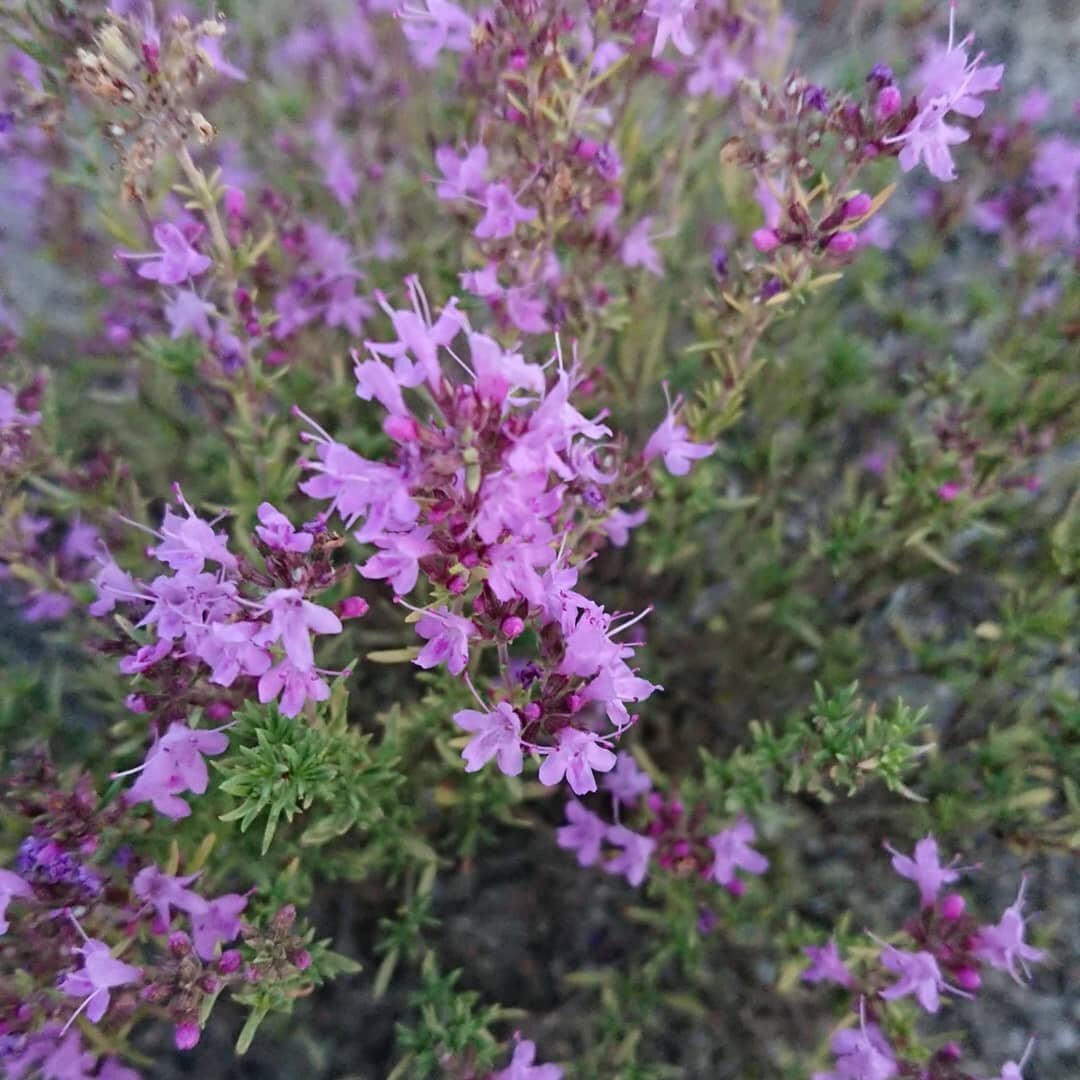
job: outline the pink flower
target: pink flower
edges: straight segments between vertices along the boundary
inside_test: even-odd
[[[271,622],[251,639],[256,645],[267,646],[279,640],[291,665],[298,671],[308,671],[315,665],[311,634],[336,634],[342,632],[342,624],[336,615],[328,609],[304,599],[302,593],[295,589],[278,589],[266,595],[259,612],[271,614]]]
[[[986,107],[978,96],[999,89],[1004,65],[980,68],[983,54],[979,54],[969,64],[967,50],[972,40],[971,35],[954,46],[955,8],[954,3],[950,8],[949,38],[946,48],[938,51],[924,64],[917,77],[921,87],[917,97],[919,112],[901,134],[886,141],[903,143],[899,159],[903,172],[911,171],[921,160],[936,178],[944,182],[955,180],[956,173],[949,147],[967,141],[970,132],[945,122],[950,111],[968,117],[979,117]]]
[[[658,276],[663,276],[663,266],[659,255],[652,243],[649,234],[653,220],[652,216],[645,216],[625,235],[620,248],[620,257],[623,264],[629,268],[641,266]]]
[[[866,1024],[864,1019],[860,1029],[846,1029],[837,1033],[832,1039],[831,1048],[837,1058],[835,1070],[827,1073],[814,1073],[812,1080],[890,1080],[898,1075],[898,1068],[891,1048],[879,1028],[873,1024]]]
[[[226,894],[212,901],[206,902],[204,908],[192,914],[192,935],[196,953],[207,962],[215,957],[218,944],[231,942],[238,936],[240,928],[240,914],[247,906],[247,897],[239,894]]]
[[[670,405],[665,419],[649,439],[644,450],[644,461],[649,462],[661,455],[668,470],[672,475],[681,476],[688,474],[693,461],[702,459],[711,455],[715,449],[715,444],[699,444],[689,441],[687,428],[676,421],[676,414],[680,403],[677,399],[674,405]]]
[[[9,923],[6,917],[7,908],[12,899],[26,899],[35,897],[31,886],[17,874],[9,870],[0,868],[0,935],[5,934],[9,927]]]
[[[901,854],[888,844],[883,845],[892,855],[892,867],[899,875],[916,883],[919,889],[922,907],[933,907],[942,886],[957,881],[960,875],[959,871],[940,864],[937,842],[929,835],[916,843],[912,857]]]
[[[620,824],[607,828],[606,839],[611,843],[623,848],[623,852],[604,863],[604,869],[609,873],[623,875],[631,886],[637,887],[641,885],[648,871],[648,864],[657,841],[649,837],[635,833]]]
[[[560,1067],[550,1064],[534,1065],[536,1050],[535,1043],[529,1040],[520,1040],[515,1047],[512,1059],[507,1068],[491,1074],[491,1080],[562,1080],[563,1071]]]
[[[261,540],[269,547],[275,550],[307,553],[311,548],[315,538],[309,533],[295,530],[287,517],[266,501],[258,506],[257,515],[260,523],[254,530]]]
[[[600,744],[599,735],[572,727],[565,727],[556,734],[556,748],[547,754],[539,770],[539,781],[546,786],[554,786],[566,778],[572,791],[579,796],[598,790],[593,771],[608,772],[614,767],[616,759],[614,753]]]
[[[622,751],[616,755],[616,764],[613,771],[604,776],[602,783],[605,789],[611,792],[615,799],[624,804],[629,805],[636,803],[640,796],[652,790],[652,783],[647,773],[640,769],[632,754]]]
[[[464,53],[470,49],[473,23],[469,15],[457,5],[446,0],[422,0],[423,7],[402,6],[398,12],[401,27],[412,48],[414,58],[419,67],[428,68],[433,67],[442,49]]]
[[[174,513],[171,509],[166,509],[160,532],[162,542],[150,550],[151,554],[175,571],[201,572],[207,560],[214,561],[226,569],[233,570],[237,568],[236,558],[227,550],[227,540],[224,534],[215,532],[210,524],[199,518],[185,498],[179,486],[174,484],[174,492],[183,509],[188,513],[186,518]]]
[[[629,541],[630,530],[644,523],[648,516],[648,510],[644,508],[629,513],[619,509],[614,509],[600,527],[615,547],[625,547]]]
[[[138,276],[167,285],[178,285],[187,279],[204,273],[212,264],[211,259],[195,250],[178,226],[168,223],[161,223],[154,227],[153,236],[160,250],[150,255],[121,254],[122,258],[147,260],[138,268]]]
[[[199,877],[198,873],[182,877],[170,876],[153,864],[139,871],[133,882],[133,893],[153,907],[163,932],[168,929],[172,916],[172,907],[190,913],[201,911],[206,905],[206,900],[186,887]]]
[[[426,612],[416,625],[417,633],[428,641],[413,663],[422,668],[432,668],[444,661],[452,675],[460,675],[468,662],[469,640],[477,636],[478,632],[474,624],[467,618],[452,613],[443,605],[435,611]]]
[[[715,856],[709,875],[718,885],[729,886],[736,880],[735,870],[740,869],[750,874],[759,875],[765,873],[769,866],[768,859],[750,846],[756,836],[755,828],[748,820],[742,819],[730,827],[710,837],[708,842]]]
[[[436,192],[439,198],[450,200],[477,194],[485,187],[488,161],[488,152],[484,144],[478,144],[467,150],[464,158],[460,158],[450,145],[436,148],[435,161],[445,178],[437,185]]]
[[[83,956],[83,968],[66,976],[59,987],[65,994],[85,999],[68,1022],[68,1026],[84,1009],[88,1019],[96,1024],[104,1017],[110,1002],[110,990],[137,982],[141,976],[140,970],[113,957],[107,944],[101,940],[87,938],[84,934],[84,945],[76,950]]]
[[[1024,940],[1025,922],[1022,912],[1026,879],[1022,879],[1016,900],[1007,908],[996,926],[984,926],[979,929],[976,939],[975,954],[995,968],[1008,972],[1015,981],[1021,982],[1018,965],[1030,979],[1025,962],[1041,962],[1045,956],[1044,952],[1027,944]]]
[[[319,702],[329,700],[330,688],[315,668],[298,669],[286,658],[263,674],[259,681],[257,690],[259,702],[264,704],[276,699],[281,695],[278,707],[281,714],[287,717],[297,716],[307,701]]]
[[[578,800],[567,800],[565,811],[568,823],[557,830],[556,838],[557,844],[561,849],[575,851],[578,864],[584,867],[593,865],[599,857],[602,843],[606,837],[608,826],[600,817],[589,811]]]
[[[485,207],[485,214],[474,230],[474,235],[481,239],[496,239],[509,237],[514,234],[517,224],[533,220],[537,215],[537,210],[519,205],[509,186],[500,182],[488,184],[484,190],[483,202]]]
[[[475,734],[461,753],[466,763],[466,772],[476,772],[492,759],[496,759],[500,771],[506,775],[515,776],[521,773],[523,766],[523,757],[520,740],[521,734],[521,721],[516,711],[506,702],[499,702],[494,711],[484,712],[468,709],[457,712],[453,718],[455,724],[464,730]]]
[[[127,794],[127,799],[131,804],[149,800],[157,811],[175,820],[190,815],[190,806],[177,795],[189,790],[195,794],[205,793],[208,783],[208,772],[202,755],[213,756],[224,752],[228,745],[228,738],[219,730],[192,730],[181,722],[173,722],[164,736],[157,740],[148,752],[143,765],[134,770],[140,775]]]
[[[940,991],[947,988],[934,955],[925,951],[909,952],[887,945],[880,955],[880,961],[885,969],[900,976],[898,981],[881,992],[881,997],[887,1000],[893,1000],[912,994],[921,1006],[929,1013],[936,1013],[940,1005]]]
[[[805,946],[802,951],[811,961],[810,965],[802,972],[801,979],[807,983],[830,982],[847,987],[853,986],[853,977],[841,958],[835,939],[831,939],[823,946]]]
[[[646,16],[657,20],[656,35],[652,51],[653,58],[660,55],[669,40],[673,43],[680,53],[687,56],[692,55],[696,46],[690,37],[685,21],[692,15],[698,0],[651,0],[645,10]]]
[[[213,333],[209,319],[219,314],[214,305],[198,296],[192,289],[184,289],[177,292],[165,305],[164,314],[170,328],[170,337],[175,340],[192,333],[204,340],[209,340]]]
[[[390,579],[396,594],[402,596],[410,592],[415,585],[419,574],[419,559],[437,552],[434,544],[428,539],[432,531],[430,526],[420,526],[407,533],[395,533],[376,538],[375,543],[384,550],[372,556],[358,569],[362,576],[369,579]]]

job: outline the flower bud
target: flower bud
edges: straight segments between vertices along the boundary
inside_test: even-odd
[[[826,245],[826,249],[832,254],[843,255],[849,254],[857,247],[858,239],[855,233],[851,232],[835,233],[829,240]]]
[[[410,417],[392,415],[387,417],[383,424],[383,430],[391,438],[400,443],[415,442],[419,437],[419,426],[414,418]]]
[[[536,721],[542,716],[542,709],[538,702],[530,702],[523,708],[523,714],[528,721]]]
[[[900,109],[902,104],[902,96],[900,90],[895,85],[890,85],[883,88],[878,95],[875,105],[875,117],[880,123],[894,116]]]
[[[966,903],[963,897],[956,893],[952,893],[945,896],[941,904],[941,913],[944,918],[951,920],[959,919],[963,914],[966,908]]]
[[[234,706],[230,703],[223,701],[214,701],[206,709],[207,718],[214,721],[227,721],[232,715],[234,711]]]
[[[180,931],[175,931],[169,935],[168,942],[168,947],[171,953],[177,956],[182,956],[188,954],[191,949],[191,940],[187,933]]]
[[[851,220],[865,215],[872,205],[873,201],[870,195],[865,193],[861,193],[846,200],[843,210],[844,210],[844,220]]]
[[[773,229],[763,228],[755,231],[751,237],[753,245],[758,251],[764,254],[770,253],[780,246],[780,241],[778,235]]]
[[[242,963],[242,957],[239,951],[234,949],[223,951],[218,962],[218,969],[221,974],[228,975],[238,971]]]
[[[132,693],[126,696],[124,700],[125,707],[132,713],[141,714],[145,713],[149,711],[149,703],[144,695]]]
[[[346,619],[363,617],[369,610],[369,604],[363,597],[357,596],[351,596],[344,599],[338,607],[339,618]]]
[[[174,1033],[174,1042],[177,1049],[182,1050],[191,1050],[200,1042],[201,1030],[198,1024],[188,1020],[175,1026]]]
[[[957,970],[953,973],[953,977],[960,988],[967,991],[974,991],[978,989],[981,984],[981,977],[975,969],[968,967],[964,967]]]
[[[508,616],[502,620],[500,628],[501,633],[509,640],[514,640],[523,633],[525,626],[524,620],[517,616]]]
[[[303,949],[296,952],[292,959],[293,964],[298,970],[303,971],[310,967],[312,960],[310,951]]]

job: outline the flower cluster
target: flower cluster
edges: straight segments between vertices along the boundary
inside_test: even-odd
[[[307,703],[328,699],[327,671],[315,665],[313,637],[341,632],[339,616],[311,600],[340,579],[331,559],[340,541],[328,533],[319,519],[298,530],[268,502],[260,505],[253,542],[265,563],[260,570],[230,551],[225,535],[197,515],[176,487],[180,513],[168,508],[149,554],[171,571],[140,582],[105,555],[94,581],[99,595],[90,612],[102,617],[120,605],[135,615],[136,642],[114,642],[106,648],[127,653],[119,662],[120,672],[138,679],[138,687],[128,698],[128,708],[137,713],[152,713],[156,722],[169,727],[154,740],[129,799],[150,799],[159,811],[175,818],[190,813],[179,793],[206,791],[207,775],[202,755],[222,753],[228,741],[221,731],[191,730],[184,721],[194,707],[205,707],[208,717],[226,718],[238,702],[255,695],[263,703],[276,701],[283,715],[297,716]]]
[[[232,892],[210,899],[196,889],[200,871],[182,875],[162,868],[127,845],[135,830],[123,803],[103,804],[85,772],[65,782],[46,758],[37,755],[23,763],[9,782],[4,803],[28,831],[19,844],[13,869],[0,869],[0,954],[6,969],[27,972],[32,990],[11,1001],[5,988],[1,1002],[0,1066],[6,1076],[42,1075],[67,1080],[87,1077],[100,1055],[85,1046],[74,1023],[80,1015],[92,1024],[123,1027],[147,1006],[172,1020],[177,1047],[188,1050],[200,1040],[200,1010],[227,987],[240,988],[262,977],[257,960],[262,936],[241,921],[249,897]],[[138,1074],[108,1057],[94,1076],[125,1080]],[[302,970],[310,961],[300,940],[291,938],[288,954],[295,969]],[[240,939],[251,943],[252,949],[225,948]]]
[[[619,505],[647,494],[649,462],[661,457],[678,474],[711,449],[691,442],[672,405],[668,418],[639,455],[631,455],[601,419],[584,416],[569,400],[585,376],[577,362],[566,368],[560,346],[548,370],[475,330],[452,299],[435,319],[416,279],[408,280],[412,308],[395,309],[379,297],[397,335],[392,342],[366,342],[371,357],[356,362],[357,395],[385,410],[384,430],[397,449],[390,461],[367,460],[309,421],[317,454],[300,489],[314,499],[326,500],[359,542],[379,549],[358,568],[367,579],[390,581],[397,598],[411,593],[423,572],[434,597],[418,614],[417,631],[427,642],[414,661],[423,668],[442,664],[458,676],[487,649],[495,648],[500,666],[497,700],[455,714],[455,723],[471,735],[462,755],[470,772],[493,759],[508,776],[521,773],[525,751],[541,755],[540,782],[553,786],[565,778],[577,795],[596,790],[595,771],[606,772],[616,763],[609,746],[634,720],[627,706],[645,699],[657,688],[628,665],[638,643],[622,637],[641,617],[619,618],[577,591],[580,566],[609,534],[625,533],[632,519]],[[451,347],[461,337],[468,344],[468,361]],[[463,376],[452,379],[445,369],[445,356]],[[419,414],[404,399],[410,389],[416,392]]]
[[[634,887],[642,884],[653,861],[664,871],[681,876],[696,876],[723,886],[736,898],[745,891],[745,882],[736,871],[759,876],[768,870],[768,859],[751,846],[757,836],[753,825],[744,818],[711,835],[706,828],[707,808],[700,804],[688,813],[679,798],[667,798],[652,789],[651,780],[628,752],[618,753],[614,769],[603,778],[603,788],[611,794],[614,823],[610,825],[575,799],[566,804],[567,823],[557,831],[557,846],[575,852],[578,863],[584,867],[599,863],[606,872],[623,876]],[[634,821],[641,831],[632,830],[623,819]],[[711,917],[704,915],[703,926],[711,923]]]
[[[903,948],[870,935],[881,947],[874,962],[858,977],[844,960],[835,939],[821,946],[807,946],[804,951],[811,962],[802,975],[804,982],[836,984],[852,995],[860,1021],[859,1027],[840,1031],[831,1044],[837,1059],[833,1072],[815,1074],[815,1080],[849,1080],[871,1076],[883,1080],[907,1074],[915,1063],[904,1061],[903,1044],[891,1045],[882,1026],[890,1003],[910,996],[925,1013],[938,1013],[945,995],[972,999],[982,984],[982,971],[987,967],[1003,971],[1020,984],[1028,974],[1028,964],[1043,960],[1045,953],[1025,941],[1024,880],[1015,901],[1007,907],[996,924],[981,923],[969,914],[964,896],[942,890],[958,880],[964,870],[953,862],[942,864],[936,839],[929,835],[918,842],[910,856],[887,845],[895,872],[919,888],[920,912],[905,923]],[[948,1043],[933,1057],[928,1071],[917,1073],[929,1080],[951,1080],[968,1075],[957,1068],[962,1054],[956,1043]],[[1019,1076],[1019,1066],[1011,1062],[1003,1068],[1002,1077]]]

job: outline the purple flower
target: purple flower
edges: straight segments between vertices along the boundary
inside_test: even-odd
[[[891,1048],[879,1028],[873,1024],[867,1024],[864,1020],[859,1030],[846,1029],[837,1033],[832,1039],[831,1048],[837,1058],[834,1070],[826,1073],[814,1073],[812,1080],[890,1080],[898,1075],[898,1068]]]
[[[620,258],[624,265],[630,268],[641,266],[658,276],[663,276],[663,267],[658,253],[653,245],[649,233],[654,219],[650,216],[645,216],[625,235],[620,248]]]
[[[563,1070],[559,1067],[551,1064],[535,1065],[536,1046],[531,1040],[520,1040],[515,1047],[512,1059],[507,1068],[491,1074],[491,1080],[562,1080]]]
[[[186,887],[199,877],[198,873],[181,877],[168,875],[154,864],[141,869],[132,882],[134,894],[153,907],[163,932],[167,931],[171,921],[173,907],[185,912],[192,913],[204,910],[207,901]]]
[[[765,873],[769,866],[768,859],[750,846],[756,836],[755,828],[748,820],[742,819],[730,827],[710,837],[707,841],[713,852],[714,860],[709,875],[718,885],[729,886],[736,880],[735,870],[740,869],[750,874],[759,875]]]
[[[151,554],[175,571],[201,572],[207,560],[215,561],[226,569],[235,570],[237,566],[236,558],[228,551],[226,538],[223,534],[214,532],[212,525],[199,518],[185,498],[178,485],[174,485],[174,491],[180,504],[187,513],[186,519],[175,513],[170,509],[166,509],[160,533],[163,542],[149,550]]]
[[[223,752],[228,747],[228,738],[219,730],[192,730],[180,722],[173,722],[165,735],[158,739],[150,749],[142,766],[133,771],[140,774],[126,796],[131,804],[149,800],[157,811],[175,820],[190,815],[190,806],[177,795],[189,790],[195,794],[205,793],[208,783],[208,771],[202,755],[214,756]]]
[[[676,415],[679,403],[677,400],[674,405],[670,405],[665,419],[649,439],[644,450],[644,460],[648,462],[662,455],[667,469],[672,475],[681,476],[688,474],[693,461],[710,456],[715,451],[715,444],[698,444],[690,441],[686,427],[676,421]]]
[[[6,917],[7,908],[12,899],[25,899],[34,897],[34,892],[30,885],[17,874],[9,870],[0,868],[0,935],[5,934],[9,927],[9,923]]]
[[[640,769],[632,754],[622,751],[616,755],[616,764],[613,771],[604,776],[602,783],[605,789],[611,792],[615,799],[624,804],[630,805],[638,801],[641,795],[652,790],[652,783],[647,773]]]
[[[423,7],[402,6],[397,12],[401,27],[412,48],[414,58],[419,67],[428,68],[433,67],[442,48],[463,53],[470,49],[473,23],[469,15],[457,5],[446,0],[422,0]]]
[[[436,192],[439,198],[449,200],[462,198],[466,196],[479,194],[485,186],[489,153],[483,144],[478,144],[468,149],[464,157],[460,159],[451,146],[442,146],[436,149],[435,160],[444,177],[437,187]]]
[[[976,937],[975,954],[995,968],[1008,972],[1015,981],[1021,982],[1018,965],[1030,979],[1025,962],[1041,962],[1045,956],[1045,952],[1024,943],[1025,921],[1022,912],[1026,879],[1022,879],[1016,900],[1006,909],[997,925],[980,927]]]
[[[264,646],[280,642],[291,665],[298,671],[308,671],[314,667],[314,656],[311,634],[339,634],[343,629],[338,617],[330,610],[305,599],[300,591],[295,589],[277,589],[267,595],[260,608],[260,614],[271,613],[271,622],[251,638],[256,645]]]
[[[650,0],[645,10],[646,16],[657,20],[656,35],[652,51],[653,58],[660,55],[669,40],[673,43],[680,53],[687,56],[692,55],[695,50],[695,46],[687,31],[686,20],[692,15],[698,0]]]
[[[409,593],[415,585],[419,574],[419,559],[436,552],[435,546],[429,539],[432,530],[430,526],[420,526],[407,533],[395,533],[376,538],[375,543],[385,550],[372,556],[357,569],[367,579],[390,579],[396,594],[400,596]]]
[[[561,782],[565,777],[572,791],[579,796],[598,790],[593,771],[608,772],[615,766],[615,754],[600,744],[600,737],[592,732],[588,732],[572,727],[565,727],[556,734],[556,748],[548,752],[539,770],[539,781],[546,786],[553,786]]]
[[[604,863],[604,869],[609,873],[623,875],[631,886],[637,887],[642,883],[648,871],[648,864],[657,842],[650,837],[638,834],[621,825],[616,825],[607,828],[606,839],[611,843],[623,848],[623,852]]]
[[[1022,1071],[1031,1057],[1034,1047],[1034,1039],[1030,1039],[1019,1062],[1009,1061],[1003,1064],[998,1076],[987,1080],[1024,1080]]]
[[[807,983],[832,982],[848,988],[854,984],[853,977],[841,958],[835,939],[831,939],[823,946],[805,946],[802,951],[811,961],[810,965],[802,972],[801,979]]]
[[[214,335],[209,321],[219,313],[213,304],[203,299],[191,289],[184,289],[179,291],[165,304],[164,313],[170,329],[170,337],[175,340],[191,332],[203,340],[208,340]]]
[[[460,675],[468,662],[469,640],[477,636],[478,632],[474,624],[467,618],[452,613],[443,605],[435,611],[425,612],[417,624],[417,633],[428,641],[413,662],[422,668],[429,669],[444,661],[452,675]]]
[[[912,857],[901,854],[888,844],[883,845],[892,855],[892,866],[899,875],[916,883],[919,889],[922,907],[933,907],[942,886],[957,881],[961,872],[948,866],[942,866],[940,862],[937,843],[930,834],[916,843]]]
[[[59,987],[65,994],[85,999],[68,1022],[70,1024],[84,1009],[88,1019],[93,1023],[98,1023],[106,1013],[110,1000],[110,991],[115,988],[137,982],[141,976],[140,970],[113,957],[107,944],[101,940],[86,938],[84,934],[84,945],[76,950],[83,956],[83,968],[66,976]]]
[[[257,515],[260,523],[255,530],[260,539],[269,547],[276,550],[306,553],[311,549],[314,539],[311,533],[304,531],[296,531],[287,517],[266,501],[258,506]]]
[[[945,118],[951,111],[967,117],[979,117],[986,107],[978,96],[999,89],[1005,65],[981,68],[982,53],[969,64],[967,49],[972,40],[971,35],[954,46],[955,4],[950,9],[949,42],[944,50],[937,50],[916,75],[921,87],[917,97],[919,111],[902,133],[886,141],[903,143],[899,158],[902,170],[908,172],[922,160],[932,175],[944,182],[955,180],[956,173],[949,147],[967,141],[970,132],[945,122]]]
[[[247,897],[240,894],[227,894],[207,902],[202,909],[192,914],[192,935],[196,952],[205,962],[215,958],[217,946],[235,940],[240,930],[240,914],[247,906]]]
[[[486,712],[468,709],[455,713],[453,719],[456,725],[474,735],[461,753],[466,763],[466,772],[476,772],[492,759],[496,759],[500,771],[506,775],[515,776],[521,773],[523,766],[523,756],[521,746],[521,721],[516,711],[506,702],[499,702],[494,711]]]
[[[617,508],[610,513],[608,517],[600,526],[615,547],[624,547],[629,541],[630,530],[644,523],[648,516],[648,510],[644,508],[630,513]]]
[[[912,994],[921,1006],[929,1013],[937,1013],[940,1003],[940,991],[946,987],[935,957],[927,951],[909,952],[887,945],[880,955],[880,961],[885,969],[900,976],[898,981],[881,992],[881,997],[887,1000],[893,1000]]]
[[[177,285],[192,277],[202,274],[212,265],[212,260],[196,250],[178,227],[169,223],[161,223],[154,227],[153,237],[160,250],[150,255],[121,254],[123,258],[145,260],[138,269],[139,276],[166,285]]]
[[[568,823],[557,830],[556,839],[560,849],[575,851],[578,864],[584,867],[593,865],[599,857],[602,843],[606,837],[608,826],[599,816],[589,811],[578,800],[567,800],[565,810]]]
[[[259,701],[264,704],[276,699],[281,695],[278,707],[281,714],[287,717],[297,716],[307,701],[318,702],[328,700],[330,693],[329,687],[316,668],[298,669],[286,658],[265,672],[259,680],[257,691]]]
[[[514,234],[517,224],[533,220],[537,215],[537,210],[519,205],[510,187],[506,183],[489,183],[484,190],[483,201],[485,208],[485,214],[474,230],[474,235],[481,239],[496,239],[509,237]]]

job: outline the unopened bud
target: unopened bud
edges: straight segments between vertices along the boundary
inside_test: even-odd
[[[194,1048],[201,1039],[201,1029],[197,1023],[188,1021],[175,1026],[174,1033],[174,1042],[177,1049],[182,1050],[189,1050]]]
[[[902,103],[902,96],[900,91],[895,85],[890,85],[883,88],[878,95],[875,105],[875,118],[879,121],[884,121],[892,117],[900,110]]]
[[[771,229],[763,228],[755,231],[752,235],[752,242],[754,247],[760,252],[764,254],[770,253],[780,246],[780,241],[776,232]]]
[[[519,616],[508,616],[502,620],[500,628],[502,634],[509,640],[513,640],[522,634],[526,626],[524,622]]]

